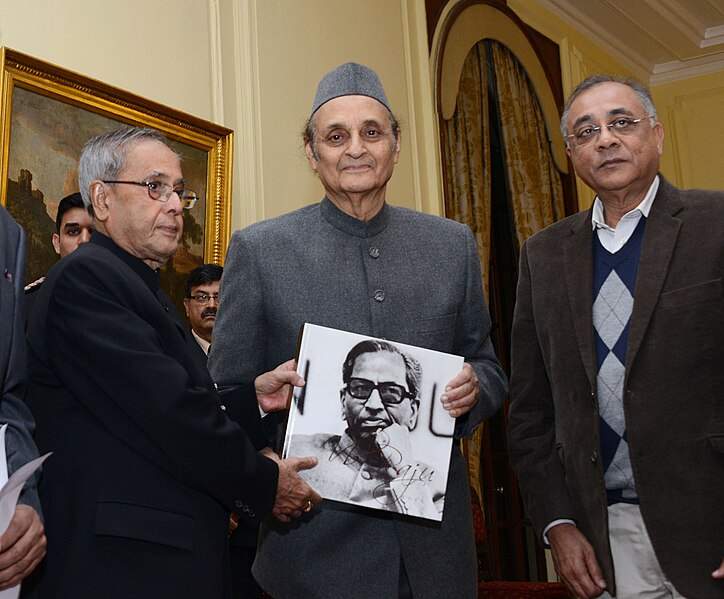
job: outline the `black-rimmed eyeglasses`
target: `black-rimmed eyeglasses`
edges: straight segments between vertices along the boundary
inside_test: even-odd
[[[350,396],[356,399],[368,400],[375,388],[377,389],[380,397],[384,404],[393,405],[399,404],[407,397],[412,399],[413,395],[408,392],[406,388],[398,384],[391,382],[381,382],[376,384],[368,379],[354,377],[349,379],[346,389]]]
[[[212,299],[218,303],[219,297],[219,293],[215,293],[209,294],[200,292],[194,295],[187,296],[188,298],[193,300],[201,304],[206,304]]]
[[[165,182],[156,180],[144,181],[103,180],[102,182],[106,184],[127,184],[147,187],[149,198],[162,202],[167,202],[173,193],[177,194],[181,202],[182,208],[189,210],[192,209],[199,198],[196,192],[183,188],[175,188]]]

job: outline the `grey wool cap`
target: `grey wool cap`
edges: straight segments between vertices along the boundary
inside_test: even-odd
[[[378,101],[390,110],[384,90],[377,74],[369,67],[353,62],[348,62],[327,73],[321,80],[318,86],[313,105],[311,116],[325,103],[337,97],[352,95],[362,95],[370,97]]]

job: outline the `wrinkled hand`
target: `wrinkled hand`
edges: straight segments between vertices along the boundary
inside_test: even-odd
[[[720,566],[716,570],[712,572],[712,577],[718,579],[724,579],[724,559],[722,559],[722,562]]]
[[[410,461],[412,453],[412,446],[410,438],[410,430],[405,426],[395,423],[377,432],[374,440],[380,451],[389,465],[388,474],[391,478],[396,478],[398,474],[398,469],[404,464]]]
[[[322,497],[299,476],[298,471],[313,468],[318,462],[316,457],[306,457],[300,458],[294,457],[281,460],[277,454],[266,448],[261,453],[277,463],[279,470],[277,493],[272,512],[277,519],[283,522],[288,522],[293,518],[299,517],[303,511],[309,511],[310,505],[315,505],[321,502]]]
[[[568,588],[577,598],[590,599],[600,596],[607,587],[592,547],[581,532],[573,525],[565,523],[554,526],[548,530],[547,536],[550,543],[556,571]]]
[[[449,415],[454,418],[461,416],[472,410],[478,401],[479,391],[478,378],[474,370],[470,364],[466,362],[462,370],[446,385],[444,394],[441,397],[444,408],[449,411]]]
[[[16,508],[8,528],[0,537],[0,591],[12,587],[20,583],[22,579],[32,572],[45,555],[47,542],[44,532],[44,528],[37,512],[31,506],[19,504]]]
[[[293,386],[303,386],[305,383],[304,379],[296,373],[296,362],[292,359],[278,366],[273,370],[262,374],[255,378],[254,384],[258,403],[264,412],[271,412],[286,409],[289,405]]]

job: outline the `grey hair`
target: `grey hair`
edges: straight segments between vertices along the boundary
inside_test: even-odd
[[[422,369],[418,361],[413,357],[403,352],[396,346],[386,341],[373,339],[367,339],[356,344],[349,352],[343,364],[343,381],[346,386],[348,384],[353,372],[355,362],[359,356],[365,353],[375,353],[381,351],[385,351],[397,354],[401,356],[405,364],[406,370],[406,380],[409,392],[416,401],[420,392],[422,381]]]
[[[304,144],[309,143],[314,157],[317,161],[319,159],[316,147],[316,123],[315,119],[317,112],[311,115],[305,124],[302,132],[302,136]],[[396,151],[399,143],[400,123],[399,119],[390,111],[388,109],[388,116],[394,139],[392,150],[392,154]]]
[[[597,85],[605,83],[618,83],[629,87],[638,98],[647,114],[653,118],[654,122],[658,121],[657,112],[650,93],[647,87],[638,81],[629,78],[610,75],[597,74],[589,77],[577,85],[571,93],[566,103],[562,114],[560,128],[564,139],[567,135],[567,122],[572,103],[585,91]]]
[[[87,141],[83,148],[78,165],[78,178],[80,191],[86,208],[92,211],[90,192],[90,184],[95,180],[115,179],[125,165],[125,160],[128,150],[137,143],[144,141],[157,141],[166,144],[166,139],[158,130],[126,126],[119,129],[106,132]]]

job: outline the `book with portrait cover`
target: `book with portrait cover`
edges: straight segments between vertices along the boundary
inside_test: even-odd
[[[302,330],[297,361],[299,373],[307,383],[293,392],[281,457],[317,456],[319,462],[313,469],[299,471],[300,475],[326,499],[438,521],[442,520],[455,421],[442,406],[441,397],[447,384],[463,369],[464,359],[458,356],[306,323]]]

